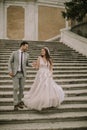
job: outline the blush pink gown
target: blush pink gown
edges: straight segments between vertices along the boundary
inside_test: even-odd
[[[59,107],[59,105],[63,102],[64,98],[64,92],[62,88],[56,83],[52,77],[51,73],[49,69],[49,65],[46,64],[48,63],[45,63],[41,57],[39,57],[40,59],[40,66],[38,71],[36,75],[36,77],[33,84],[32,84],[31,88],[24,96],[23,101],[26,107],[29,109],[42,110],[44,108],[55,107]]]

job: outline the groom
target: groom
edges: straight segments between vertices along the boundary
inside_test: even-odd
[[[26,64],[28,67],[29,63],[28,65],[28,60],[29,54],[27,52],[29,46],[28,43],[29,42],[23,41],[20,46],[19,50],[13,52],[10,57],[9,60],[8,65],[9,75],[12,77],[13,81],[13,88],[14,92],[13,90],[14,105],[14,110],[18,110],[18,108],[23,108],[23,101],[22,103],[23,93],[24,87],[26,75]]]

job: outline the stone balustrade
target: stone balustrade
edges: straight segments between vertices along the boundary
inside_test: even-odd
[[[65,44],[79,52],[86,56],[87,56],[87,38],[82,37],[74,33],[67,29],[62,29],[61,32],[61,42],[65,43]]]

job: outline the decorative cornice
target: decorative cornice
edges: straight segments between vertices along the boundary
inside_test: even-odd
[[[49,5],[58,6],[64,6],[64,2],[69,1],[71,0],[0,0],[0,2],[2,2],[6,3],[4,2],[9,3],[7,2],[11,3],[15,3],[28,2],[35,2],[39,4]]]
[[[0,0],[0,2],[36,2],[38,0]]]

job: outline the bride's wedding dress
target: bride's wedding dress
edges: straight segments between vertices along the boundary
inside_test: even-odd
[[[51,73],[49,69],[49,65],[47,65],[47,62],[46,64],[40,56],[40,67],[36,75],[36,77],[33,84],[32,84],[31,88],[24,96],[23,101],[25,105],[29,109],[42,110],[44,108],[54,107],[58,107],[60,104],[64,99],[64,92],[62,88],[53,80]]]

